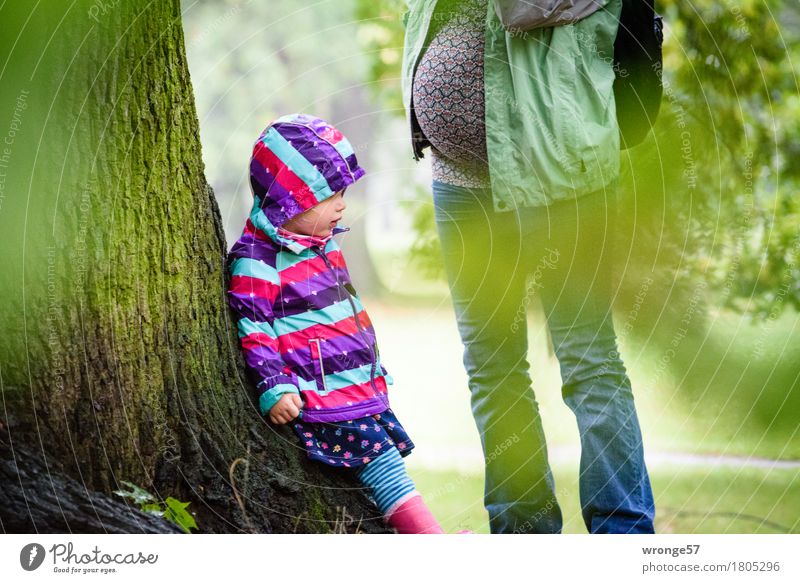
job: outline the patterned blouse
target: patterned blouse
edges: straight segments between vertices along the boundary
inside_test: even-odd
[[[431,145],[433,178],[438,181],[466,187],[488,188],[490,184],[488,171],[484,117],[484,89],[483,66],[485,24],[488,0],[439,0],[431,20],[428,45],[420,59],[413,79],[412,94],[414,108],[420,128]]]

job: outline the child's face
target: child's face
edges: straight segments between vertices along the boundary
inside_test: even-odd
[[[343,197],[346,188],[302,213],[294,217],[282,225],[284,229],[295,233],[320,237],[326,237],[341,218],[346,207]]]

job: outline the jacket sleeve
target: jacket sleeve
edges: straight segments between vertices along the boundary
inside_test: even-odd
[[[300,394],[298,376],[286,365],[280,353],[277,335],[274,329],[273,303],[279,291],[277,272],[261,261],[247,258],[238,258],[231,262],[231,279],[228,291],[229,304],[236,318],[238,335],[246,364],[246,370],[249,378],[256,385],[259,408],[262,415],[266,415],[282,395],[289,393]]]

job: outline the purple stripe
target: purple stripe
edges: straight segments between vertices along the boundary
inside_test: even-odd
[[[354,405],[348,405],[332,408],[316,410],[303,410],[301,420],[308,422],[329,422],[350,420],[355,418],[378,413],[385,411],[389,406],[388,397],[385,393],[378,395],[374,398],[366,400]]]
[[[323,139],[319,139],[312,131],[304,127],[289,125],[280,125],[275,129],[286,139],[293,142],[293,147],[322,174],[333,192],[341,190],[353,182],[349,169],[357,166],[354,153],[346,161],[336,148]],[[317,131],[321,133],[327,130],[327,126],[323,126]],[[313,145],[316,140],[317,146]],[[299,147],[294,144],[299,143]]]
[[[363,175],[364,172],[362,168],[359,168],[355,152],[346,158],[346,161],[354,176],[358,178]]]
[[[255,179],[267,192],[266,199],[263,194],[253,192],[262,198],[262,206],[268,218],[273,225],[282,225],[287,217],[307,210],[300,206],[296,199],[289,193],[257,159],[253,157],[250,164],[251,182]],[[279,210],[284,207],[284,211]]]
[[[300,273],[303,279],[293,279],[291,283],[287,283],[285,274],[281,279],[283,286],[282,293],[284,299],[294,300],[298,298],[314,301],[314,296],[310,293],[313,291],[319,293],[324,290],[336,286],[337,277],[342,284],[350,283],[348,275],[344,267],[337,267],[332,270],[325,268],[321,271],[315,271],[309,266],[308,270]],[[342,299],[346,299],[346,295],[342,295]],[[314,258],[317,257],[315,253]]]
[[[372,363],[372,354],[369,347],[366,347],[363,341],[356,337],[348,336],[341,336],[319,343],[323,351],[323,366],[326,374],[337,373],[366,365]],[[283,361],[294,370],[296,366],[309,374],[313,374],[314,369],[310,346],[302,348],[296,348],[291,353],[287,352],[282,354]],[[380,372],[376,366],[376,376],[380,376]]]
[[[340,302],[347,301],[348,291],[334,286],[329,288],[317,291],[316,295],[307,294],[303,295],[301,291],[295,290],[288,286],[284,286],[279,296],[279,304],[275,309],[277,317],[282,317],[291,316],[311,310],[321,310],[335,303]]]
[[[299,274],[304,278],[292,280],[303,290],[303,286],[310,291],[319,288],[329,287],[335,283],[337,277],[344,283],[349,283],[350,279],[347,270],[344,266],[335,267],[332,270],[327,268],[323,259],[319,258],[319,264],[322,267],[312,267],[310,264],[305,271]],[[299,264],[297,262],[292,266],[280,270],[281,272],[294,267]],[[320,257],[313,253],[310,259],[312,261]],[[317,282],[320,281],[309,288],[309,281]],[[315,272],[319,275],[314,276]]]
[[[285,275],[281,277],[282,288],[281,291],[281,301],[288,300],[287,304],[292,302],[296,303],[299,299],[314,303],[316,305],[320,303],[312,292],[316,292],[317,295],[328,289],[336,287],[335,280],[335,275],[329,271],[327,272],[321,272],[315,277],[310,274],[303,279],[295,280],[291,284],[287,280]],[[345,289],[342,290],[341,300],[346,299]],[[339,276],[341,281],[342,276],[340,272]],[[302,275],[306,276],[304,272]]]
[[[302,123],[312,128],[316,133],[321,134],[328,130],[332,126],[322,119],[305,114],[301,114],[297,119]]]
[[[372,352],[370,348],[365,346],[363,341],[359,338],[348,336],[343,336],[331,339],[321,343],[320,344],[323,354],[323,365],[325,370],[328,374],[341,372],[373,363]],[[375,375],[379,376],[380,372],[376,367]]]
[[[251,350],[242,350],[246,362],[248,366],[246,370],[250,378],[256,385],[266,378],[281,374],[283,371],[283,364],[282,360],[276,357],[276,352],[266,347],[258,347]]]
[[[273,314],[271,303],[266,298],[243,296],[228,291],[228,302],[230,306],[237,314],[239,318],[245,317],[253,321],[263,322],[272,320]]]
[[[338,288],[332,287],[320,291],[314,296],[308,296],[308,299],[301,297],[296,297],[289,288],[283,288],[290,291],[280,297],[279,317],[283,317],[292,316],[314,310],[314,311],[323,309],[333,303],[340,301],[340,292]]]
[[[278,252],[277,247],[269,242],[262,241],[258,239],[253,235],[247,234],[243,234],[231,249],[229,254],[231,262],[237,258],[241,257],[264,261],[267,264],[274,267],[276,263],[276,259]]]
[[[259,398],[273,387],[282,384],[295,384],[292,376],[285,373],[280,373],[280,374],[272,378],[269,383],[265,383],[258,387],[258,391],[257,398]],[[253,378],[254,384],[257,384],[263,380],[263,378],[259,378],[257,379]]]
[[[263,197],[263,193],[268,192],[275,182],[275,178],[258,160],[255,156],[251,158],[250,167],[250,173],[251,185],[256,185],[260,187],[260,191],[254,193],[262,197]]]

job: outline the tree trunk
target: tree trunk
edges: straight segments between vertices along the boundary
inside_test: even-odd
[[[92,490],[108,496],[129,480],[163,499],[170,495],[191,505],[200,532],[268,532],[385,531],[377,511],[348,476],[334,475],[307,460],[289,427],[273,427],[259,415],[226,304],[225,241],[217,204],[204,176],[197,120],[186,60],[179,2],[107,1],[49,5],[48,11],[16,6],[0,10],[5,32],[1,41],[3,61],[10,55],[1,83],[3,112],[13,113],[10,127],[0,126],[0,172],[0,220],[3,234],[0,357],[3,408],[0,419],[9,432],[0,461],[21,445],[36,454],[25,456],[15,481],[3,470],[3,495],[44,505],[44,514],[14,503],[0,506],[3,529],[34,531],[104,530],[143,532],[138,519],[107,521],[104,514],[85,517]],[[37,455],[45,468],[60,468],[46,498],[31,477]],[[53,497],[69,499],[67,515],[52,520],[43,518]]]

